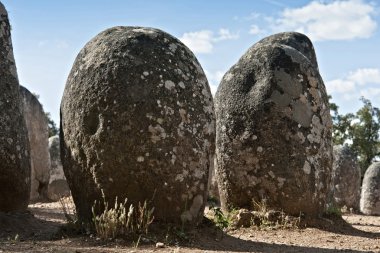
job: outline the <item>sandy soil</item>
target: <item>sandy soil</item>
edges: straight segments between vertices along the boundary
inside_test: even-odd
[[[59,203],[37,203],[29,206],[29,212],[8,214],[0,213],[0,252],[317,252],[321,253],[340,252],[380,252],[380,217],[351,214],[344,215],[342,220],[323,220],[320,228],[286,229],[273,229],[243,228],[223,233],[208,223],[202,225],[199,229],[186,233],[187,240],[183,242],[175,242],[167,243],[161,248],[156,248],[156,241],[142,240],[137,248],[133,248],[133,243],[120,240],[105,242],[91,235],[68,235],[62,232],[62,227],[66,222]]]

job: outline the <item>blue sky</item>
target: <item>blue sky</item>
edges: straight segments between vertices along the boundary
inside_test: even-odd
[[[63,1],[41,0],[36,1],[24,0],[2,0],[8,11],[12,26],[12,36],[16,61],[20,83],[39,95],[45,110],[51,113],[55,121],[59,123],[59,106],[66,79],[76,56],[84,44],[104,29],[117,25],[134,26],[147,26],[161,29],[177,37],[194,51],[207,75],[211,87],[214,93],[222,76],[240,57],[249,47],[262,38],[271,34],[284,31],[296,31],[303,32],[311,38],[316,50],[320,71],[329,93],[340,107],[340,112],[355,112],[361,104],[359,99],[362,95],[370,99],[374,105],[380,107],[380,28],[380,1],[356,0],[334,1],[296,1],[258,0],[254,1],[242,0],[227,1],[183,0],[140,1],[118,0],[67,0]]]

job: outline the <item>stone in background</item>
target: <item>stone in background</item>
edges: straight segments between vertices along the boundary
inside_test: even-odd
[[[50,158],[48,146],[48,142],[49,134],[47,118],[42,106],[37,97],[24,87],[20,85],[20,92],[23,104],[24,116],[28,132],[28,136],[30,145],[31,171],[31,180],[30,201],[44,200],[47,196],[47,189],[49,181],[50,162]]]
[[[49,183],[48,185],[47,194],[48,199],[54,201],[58,201],[61,197],[65,197],[70,196],[70,190],[67,183],[64,173],[61,161],[60,152],[60,143],[59,136],[57,135],[49,138],[49,149],[51,164]]]
[[[380,215],[380,162],[375,162],[367,169],[364,175],[362,186],[360,204],[360,210],[363,214],[370,215]]]

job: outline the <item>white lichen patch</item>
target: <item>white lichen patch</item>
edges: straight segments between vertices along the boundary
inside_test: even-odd
[[[308,161],[305,161],[303,168],[303,171],[307,174],[309,175],[311,172],[311,167]]]
[[[148,130],[151,134],[151,139],[153,143],[157,143],[155,142],[162,140],[160,139],[165,139],[167,135],[166,134],[164,129],[159,125],[154,126],[154,127],[151,125],[149,125]]]
[[[171,80],[167,80],[166,82],[165,80],[165,88],[169,90],[173,90],[171,89],[175,88],[175,83],[172,81]]]
[[[178,44],[172,43],[170,45],[169,43],[169,48],[171,52],[175,53],[176,50],[178,46],[176,45]]]
[[[177,174],[176,178],[175,176],[175,181],[183,182],[183,181],[189,174],[190,173],[186,170],[183,170],[181,174]]]
[[[287,180],[285,178],[279,177],[277,179],[278,183],[278,187],[280,188],[285,184],[283,183]]]
[[[185,85],[181,80],[178,84],[179,87],[183,89],[185,89]]]

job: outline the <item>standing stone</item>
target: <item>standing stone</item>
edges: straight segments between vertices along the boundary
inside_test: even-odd
[[[31,171],[31,181],[30,200],[33,201],[41,200],[47,197],[47,187],[49,182],[50,160],[48,145],[49,132],[48,127],[48,121],[42,106],[35,95],[32,94],[29,90],[22,86],[20,86],[20,91],[23,104],[24,116],[28,132],[28,136],[30,145]]]
[[[223,209],[242,208],[253,208],[252,201],[259,202],[265,200],[269,208],[282,210],[289,214],[298,216],[301,212],[311,219],[325,210],[325,199],[330,187],[332,160],[331,132],[332,124],[325,87],[319,72],[313,46],[310,40],[304,34],[290,32],[272,35],[260,41],[250,48],[230,70],[224,75],[215,97],[216,123],[216,140],[217,174]]]
[[[367,169],[364,175],[362,186],[360,204],[360,210],[363,214],[370,215],[380,215],[380,162],[375,162]]]
[[[202,218],[207,196],[208,176],[214,153],[214,140],[215,130],[214,111],[211,93],[204,72],[192,52],[178,40],[165,32],[156,29],[139,27],[114,27],[102,32],[85,45],[77,57],[68,78],[61,104],[61,156],[65,173],[80,219],[88,222],[91,218],[91,208],[95,200],[100,200],[102,190],[107,201],[112,203],[117,195],[119,200],[127,197],[130,204],[153,199],[150,205],[155,208],[154,219],[192,225],[198,223]]]
[[[219,191],[217,182],[216,173],[216,157],[214,157],[214,161],[212,165],[213,165],[211,169],[210,170],[209,177],[209,181],[208,186],[209,184],[208,194],[208,198],[213,200],[212,201],[218,202],[216,204],[220,203]]]
[[[49,183],[48,185],[47,194],[48,199],[55,201],[58,201],[61,197],[65,197],[70,196],[70,191],[64,174],[60,156],[60,143],[59,136],[57,135],[49,138],[49,149],[51,164]]]
[[[360,195],[361,173],[360,168],[358,164],[356,155],[352,151],[347,144],[343,146],[334,146],[333,151],[333,158],[332,183],[333,189],[332,187],[333,199],[334,205],[340,208],[345,206],[350,209],[351,208],[354,210],[359,210]]]
[[[24,121],[21,101],[19,91],[19,85],[11,40],[10,25],[5,7],[0,1],[0,96],[0,188],[0,211],[16,211],[26,209],[29,201],[30,181],[30,170],[29,145],[26,126]]]

